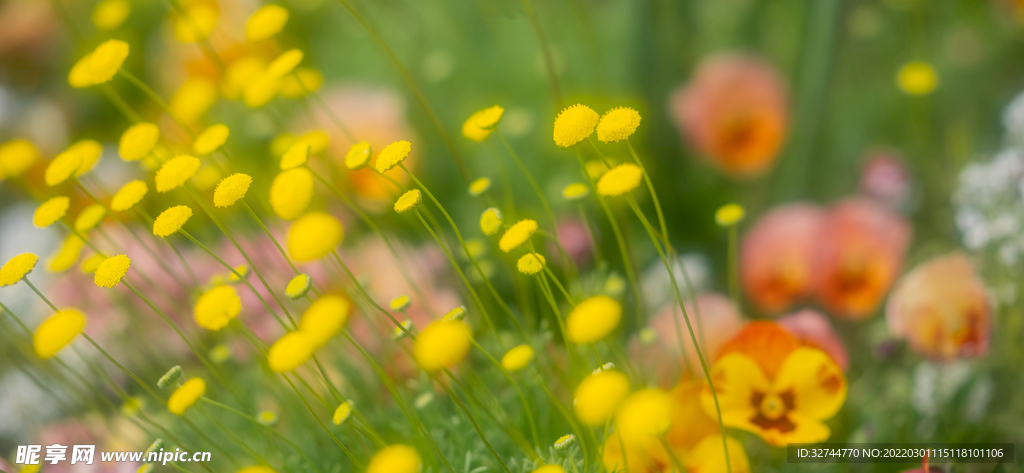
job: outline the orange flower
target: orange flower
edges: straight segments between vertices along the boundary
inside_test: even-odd
[[[743,238],[740,254],[740,278],[743,288],[753,304],[766,313],[776,313],[789,309],[793,304],[802,299],[812,290],[812,274],[814,250],[825,214],[820,208],[811,204],[799,203],[777,207],[761,217]]]
[[[912,229],[905,219],[887,208],[868,200],[852,198],[838,203],[828,212],[817,240],[815,255],[814,278],[817,283],[815,292],[821,303],[834,315],[856,319],[865,319],[872,315],[900,272],[906,250],[911,238]]]
[[[788,93],[781,77],[773,68],[756,57],[734,54],[709,57],[701,63],[689,84],[676,90],[670,99],[670,112],[677,125],[690,143],[707,161],[733,177],[752,177],[762,173],[772,166],[784,141],[788,126]]]
[[[768,321],[754,321],[749,323],[733,338],[722,346],[715,357],[716,361],[734,353],[742,354],[756,360],[763,372],[769,377],[774,377],[789,354],[800,347],[801,343],[799,339],[776,323]]]
[[[803,345],[820,349],[828,354],[839,367],[845,371],[849,365],[849,357],[844,343],[833,327],[828,318],[816,310],[807,308],[784,316],[777,319],[777,323],[788,332],[799,339]]]
[[[982,356],[988,351],[992,308],[984,286],[969,260],[961,253],[956,252],[934,258],[918,266],[900,279],[886,307],[886,316],[891,333],[898,337],[905,338],[913,349],[928,357],[946,361],[958,358],[968,358]]]

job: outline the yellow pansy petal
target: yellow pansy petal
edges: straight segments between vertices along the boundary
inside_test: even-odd
[[[706,436],[688,451],[683,459],[684,465],[688,471],[707,473],[730,473],[726,465],[721,435],[715,434]],[[747,473],[751,471],[748,458],[741,442],[730,436],[726,436],[726,442],[728,446],[729,460],[731,468],[731,473]]]
[[[783,362],[773,384],[773,392],[792,392],[794,397],[794,412],[811,419],[822,420],[830,418],[837,413],[846,399],[847,381],[842,371],[825,352],[812,348],[802,347],[791,352]]]
[[[764,373],[754,360],[745,355],[737,353],[730,353],[717,360],[711,369],[711,376],[714,382],[723,421],[726,425],[751,430],[758,430],[750,421],[756,413],[756,409],[751,400],[755,392],[764,393],[769,391],[770,384]],[[715,415],[715,406],[713,397],[709,388],[705,387],[701,395],[701,401],[705,411],[711,415]]]

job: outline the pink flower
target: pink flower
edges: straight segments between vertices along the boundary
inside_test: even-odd
[[[961,253],[955,252],[923,262],[901,278],[887,304],[886,317],[891,332],[894,336],[906,339],[913,349],[930,358],[947,361],[957,358],[972,358],[981,356],[988,352],[991,327],[992,307],[984,286],[969,260]]]
[[[710,57],[702,62],[689,83],[675,90],[669,100],[669,112],[680,131],[705,160],[733,177],[752,177],[762,173],[772,166],[785,139],[788,127],[788,92],[783,80],[774,69],[757,57],[740,54],[725,54]]]
[[[817,311],[812,309],[803,309],[780,318],[776,321],[781,327],[799,339],[805,344],[821,350],[828,354],[844,372],[849,367],[849,357],[845,345],[834,329],[828,318]]]
[[[565,218],[558,222],[557,232],[558,240],[565,250],[577,265],[581,265],[588,261],[592,256],[593,249],[590,235],[586,225],[577,219],[569,218]],[[547,246],[549,255],[557,258],[552,261],[557,264],[562,261],[559,250],[550,240]]]
[[[753,304],[766,313],[777,313],[788,309],[809,294],[813,287],[812,275],[814,250],[825,214],[819,207],[804,202],[777,207],[761,217],[743,238],[740,254],[740,277],[743,288]]]
[[[863,168],[859,186],[861,193],[891,207],[898,208],[905,203],[910,193],[910,175],[896,150],[886,149],[875,149],[868,152],[869,157]]]

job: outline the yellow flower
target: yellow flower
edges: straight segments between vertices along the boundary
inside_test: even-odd
[[[289,13],[287,9],[281,6],[274,4],[269,4],[264,6],[251,15],[248,20],[246,26],[246,37],[249,42],[254,42],[264,40],[272,37],[281,31],[289,18]]]
[[[495,106],[485,109],[476,112],[467,119],[463,126],[462,131],[463,136],[473,141],[480,142],[484,141],[496,128],[503,114],[504,109],[496,104]]]
[[[257,414],[256,418],[259,423],[263,425],[270,426],[275,426],[279,419],[276,413],[269,411],[262,411]],[[270,469],[265,467],[263,468]]]
[[[80,269],[83,274],[92,274],[96,272],[100,265],[106,258],[99,254],[95,254],[83,261],[80,266]]]
[[[99,45],[95,50],[79,60],[74,66],[69,74],[69,83],[72,87],[81,88],[101,84],[111,80],[120,69],[129,52],[129,44],[121,40],[111,39]]]
[[[571,341],[578,344],[592,343],[602,339],[618,327],[622,314],[621,304],[608,296],[598,295],[587,299],[578,304],[570,313],[566,320],[567,332],[567,338]]]
[[[299,167],[307,163],[310,153],[310,147],[309,143],[299,140],[285,152],[280,161],[280,169],[283,171]]]
[[[78,259],[84,246],[84,240],[73,234],[69,234],[65,239],[61,247],[56,254],[50,257],[48,261],[48,271],[55,273],[63,272],[73,266]]]
[[[585,197],[589,194],[589,187],[585,184],[577,182],[568,185],[564,188],[562,193],[564,198],[571,201],[579,200]]]
[[[310,155],[315,156],[320,155],[326,151],[330,143],[330,137],[324,130],[314,130],[306,133],[299,137],[298,136],[297,142],[303,142],[309,144],[310,148]]]
[[[396,341],[403,339],[410,333],[415,329],[415,327],[412,321],[407,319],[402,322],[400,327],[395,327],[392,332],[392,339]]]
[[[196,138],[193,144],[193,151],[200,155],[206,155],[211,154],[221,147],[226,141],[230,134],[230,130],[225,124],[215,124],[203,130]]]
[[[607,172],[603,174],[597,183],[597,192],[602,195],[609,197],[615,197],[629,192],[636,188],[640,183],[643,176],[643,172],[641,168],[635,164],[631,163],[625,163],[616,166]]]
[[[309,335],[316,347],[322,347],[345,325],[350,311],[351,303],[346,299],[336,295],[325,295],[310,305],[302,315],[299,325],[299,330]]]
[[[115,255],[104,260],[97,269],[94,275],[94,282],[98,287],[111,288],[120,283],[130,266],[131,260],[125,255]]]
[[[165,162],[155,175],[155,180],[156,190],[161,193],[165,193],[182,185],[191,178],[195,176],[201,164],[199,159],[189,155],[179,155]]]
[[[541,255],[536,253],[527,253],[518,260],[517,265],[517,269],[522,273],[528,275],[533,275],[538,273],[543,269],[546,262],[545,258]]]
[[[246,88],[252,81],[261,76],[265,69],[267,64],[266,60],[256,54],[243,56],[235,60],[228,65],[221,83],[221,90],[225,98],[231,100],[237,100],[241,98]]]
[[[170,114],[186,124],[192,124],[199,120],[213,105],[217,99],[218,89],[216,83],[204,77],[198,76],[187,79],[171,97],[168,103]]]
[[[491,207],[487,209],[481,214],[480,225],[481,229],[485,235],[492,236],[498,233],[502,224],[502,214],[499,209]]]
[[[314,177],[311,171],[304,167],[300,167],[287,170],[280,173],[273,180],[270,188],[269,201],[274,212],[281,218],[285,220],[293,220],[299,217],[306,209],[312,199],[314,188]]]
[[[143,122],[134,125],[128,128],[121,136],[118,149],[121,157],[124,161],[135,161],[143,158],[149,154],[158,143],[160,135],[159,127],[153,123]]]
[[[608,171],[608,167],[603,161],[594,159],[596,160],[588,160],[584,165],[585,171],[587,175],[590,179],[599,179],[602,175]]]
[[[226,326],[239,315],[242,308],[241,300],[233,287],[225,285],[221,285],[213,288],[203,293],[196,302],[193,313],[195,321],[199,326],[212,331],[218,331]]]
[[[52,358],[58,352],[72,341],[82,332],[87,320],[84,314],[78,310],[73,308],[58,311],[40,324],[33,335],[33,345],[35,353],[42,359]]]
[[[720,434],[713,434],[704,437],[688,451],[682,460],[687,471],[693,471],[720,472],[729,473],[725,463],[725,446],[724,448]],[[730,463],[732,473],[747,473],[751,471],[748,458],[741,442],[730,436],[726,436],[728,448]]]
[[[336,425],[340,425],[346,421],[350,416],[353,408],[353,404],[350,400],[344,402],[338,406],[334,413],[332,417],[332,422]]]
[[[276,79],[280,79],[294,70],[302,60],[304,55],[301,50],[293,48],[281,54],[270,63],[265,73],[269,77]]]
[[[131,3],[127,0],[104,0],[97,4],[93,11],[92,20],[97,29],[104,31],[113,30],[122,24],[127,18],[131,11]]]
[[[216,188],[214,194],[214,203],[216,207],[227,207],[232,205],[245,196],[253,179],[248,175],[241,173],[235,173],[223,179]]]
[[[366,166],[372,154],[372,147],[366,141],[362,141],[351,146],[344,159],[344,163],[347,169],[352,170],[359,170]]]
[[[449,311],[443,316],[442,320],[447,321],[460,321],[465,318],[466,308],[463,306],[459,306]]]
[[[553,137],[556,144],[562,147],[570,147],[589,137],[593,132],[599,120],[599,116],[593,109],[581,104],[576,104],[561,111],[554,122],[554,128]]]
[[[638,112],[628,107],[618,107],[610,110],[601,117],[596,129],[598,135],[598,139],[604,142],[616,142],[627,138],[633,134],[640,124],[641,118]]]
[[[243,101],[249,108],[258,108],[270,102],[278,93],[283,85],[281,79],[268,75],[266,69],[247,84],[243,92]]]
[[[90,73],[90,68],[91,52],[85,56],[79,59],[73,66],[69,72],[68,77],[68,82],[71,87],[76,88],[85,88],[93,85]]]
[[[386,447],[374,455],[366,469],[366,473],[420,473],[422,469],[422,462],[420,457],[416,450],[410,446],[402,444],[394,444]]]
[[[196,403],[204,394],[206,390],[206,386],[205,381],[201,378],[191,378],[176,389],[169,398],[167,402],[168,409],[171,413],[179,416],[183,416],[187,409]]]
[[[385,173],[398,165],[407,158],[411,151],[411,143],[407,141],[397,141],[386,146],[378,155],[376,159],[375,166],[378,172]]]
[[[413,189],[406,192],[401,196],[397,200],[394,205],[394,210],[400,214],[404,214],[412,210],[422,202],[422,194],[420,190],[416,189]]]
[[[743,207],[735,203],[731,203],[721,207],[716,211],[715,216],[716,223],[721,226],[726,227],[732,226],[740,222],[746,213]]]
[[[154,222],[153,229],[154,236],[166,237],[177,232],[192,215],[192,210],[187,206],[183,205],[179,205],[168,208],[159,215]]]
[[[294,331],[286,334],[276,341],[269,350],[268,355],[268,362],[271,370],[277,373],[291,372],[304,363],[311,357],[316,348],[316,344],[311,335],[301,331]]]
[[[295,300],[305,296],[311,288],[312,283],[312,279],[310,275],[304,273],[300,273],[290,280],[285,290],[286,295],[291,299]]]
[[[125,184],[114,196],[111,201],[110,207],[115,211],[127,211],[136,205],[145,196],[148,191],[148,186],[144,181],[138,180],[134,180]]]
[[[287,244],[289,255],[297,262],[301,263],[316,260],[332,252],[344,239],[344,228],[339,220],[325,212],[312,212],[303,216],[292,224],[287,237]]]
[[[545,465],[533,470],[533,473],[565,473],[565,469],[558,465]]]
[[[23,253],[9,259],[0,269],[0,287],[5,287],[15,284],[28,274],[33,270],[38,261],[38,256],[32,253]]]
[[[623,442],[627,445],[655,440],[665,434],[671,426],[674,409],[673,401],[670,394],[660,389],[647,388],[637,391],[622,401],[615,415],[615,425],[622,437]]]
[[[499,246],[501,250],[507,253],[523,244],[535,233],[538,228],[537,221],[530,219],[523,219],[518,222],[505,231],[499,241]]]
[[[630,389],[630,381],[626,375],[616,370],[603,370],[589,375],[582,380],[574,392],[573,408],[577,418],[585,425],[589,427],[603,427],[612,416],[618,406],[629,393]]]
[[[44,179],[47,185],[52,187],[62,183],[72,176],[81,166],[82,162],[81,156],[77,153],[65,151],[55,157],[50,163],[46,169]]]
[[[491,180],[486,177],[482,177],[475,180],[470,184],[469,189],[469,193],[474,196],[478,196],[484,193],[490,188],[491,184]]]
[[[28,140],[20,139],[16,139],[6,142],[0,146],[0,180],[8,179],[19,176],[26,171],[40,158],[40,154],[36,147]]]
[[[897,76],[897,84],[902,91],[907,94],[920,96],[932,93],[938,87],[938,78],[935,70],[929,63],[921,61],[912,61],[902,66],[899,70]]]
[[[560,451],[564,451],[575,444],[578,440],[574,434],[567,434],[560,437],[555,441],[554,446],[556,450]]]
[[[245,279],[249,276],[250,270],[247,265],[238,265],[233,268],[233,271],[229,271],[227,275],[227,281],[230,283],[238,282]]]
[[[80,212],[74,223],[75,230],[83,234],[91,230],[101,223],[106,215],[106,208],[100,204],[92,204]]]
[[[42,203],[36,210],[33,217],[33,222],[36,227],[41,228],[47,227],[65,216],[67,210],[70,204],[70,199],[65,196],[56,196]]]
[[[294,99],[302,98],[308,94],[317,91],[323,83],[323,75],[316,69],[309,67],[298,67],[293,74],[286,75],[282,80],[280,92],[282,96]]]
[[[175,16],[174,27],[174,32],[175,36],[179,41],[187,43],[195,43],[207,38],[214,28],[217,22],[219,14],[214,4],[202,2],[195,2],[186,8],[184,12],[180,13]]]
[[[527,366],[534,356],[534,349],[530,346],[525,344],[521,344],[507,351],[501,359],[501,364],[504,369],[511,372],[519,371]]]
[[[727,426],[753,432],[772,445],[780,446],[790,443],[815,443],[827,440],[831,431],[823,422],[836,414],[846,400],[847,382],[842,371],[827,354],[815,348],[801,347],[790,352],[782,362],[773,380],[757,363],[745,354],[729,353],[717,360],[711,369],[711,375],[714,380],[723,423]],[[715,407],[710,388],[705,387],[701,399],[705,412],[715,416]]]
[[[98,162],[102,154],[103,149],[101,144],[94,140],[86,139],[75,143],[64,152],[77,154],[80,159],[80,165],[73,175],[80,176],[92,170]]]
[[[471,345],[472,332],[469,326],[461,321],[452,321],[438,320],[425,327],[416,340],[414,346],[414,357],[420,368],[431,372],[450,367],[454,365],[465,357]]]
[[[393,311],[400,311],[404,310],[410,306],[411,302],[411,298],[407,295],[401,295],[396,297],[389,302],[389,308]]]

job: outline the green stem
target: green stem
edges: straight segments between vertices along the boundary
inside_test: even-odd
[[[524,11],[529,19],[532,28],[537,38],[544,58],[545,68],[547,74],[552,95],[556,108],[560,107],[562,100],[560,89],[558,84],[556,67],[552,53],[545,34],[541,25],[538,17],[529,0],[521,0]]]
[[[447,385],[439,377],[433,376],[433,378],[456,404],[461,408],[477,432],[483,442],[492,455],[498,462],[506,473],[511,473],[511,471],[487,439],[482,429],[469,409]]]
[[[415,340],[416,336],[402,324],[388,311],[379,305],[370,295],[365,289],[341,258],[336,250],[331,252],[350,280],[360,293],[375,309],[388,317],[398,329],[402,330],[410,339]]]
[[[525,414],[527,418],[531,431],[532,438],[535,445],[539,446],[540,444],[537,428],[528,402],[523,392],[518,384],[511,375],[504,367],[501,362],[496,359],[477,342],[471,339],[474,346],[490,360],[492,364],[499,368],[514,388],[523,405]]]
[[[288,444],[316,471],[322,473],[322,471],[310,457],[296,444],[286,436],[274,429],[262,423],[255,418],[245,413],[226,405],[212,400],[207,397],[202,397],[201,400],[207,403],[232,413],[242,418],[259,425],[266,431],[276,436],[284,441]]]

